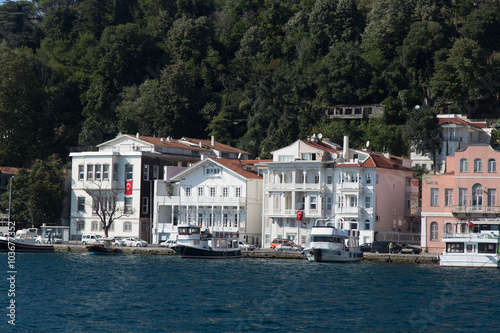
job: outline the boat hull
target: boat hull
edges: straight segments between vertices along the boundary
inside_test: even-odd
[[[447,267],[461,267],[484,268],[500,268],[499,259],[499,254],[470,255],[458,254],[452,254],[446,253],[440,255],[440,266]]]
[[[340,263],[345,262],[353,262],[360,261],[364,254],[360,251],[346,251],[331,249],[314,248],[306,250],[306,255],[307,259],[311,261],[322,262],[336,262]]]
[[[12,239],[10,241],[5,238],[0,240],[0,252],[6,252],[10,251],[17,252],[54,252],[54,247],[51,245],[44,245],[28,244],[16,241]]]
[[[110,248],[99,246],[88,246],[87,248],[90,253],[94,255],[106,255],[121,254],[122,252],[120,249],[112,247]]]
[[[241,258],[241,249],[226,249],[228,250],[218,249],[214,250],[214,249],[199,248],[185,245],[178,244],[172,248],[175,252],[181,256],[181,258],[196,259],[228,259]]]

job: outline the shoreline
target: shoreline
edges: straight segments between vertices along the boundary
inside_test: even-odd
[[[427,254],[427,253],[415,255],[416,254],[389,254],[369,253],[365,252],[362,261],[389,263],[401,263],[424,264],[439,264],[438,254]],[[299,252],[278,252],[271,249],[259,249],[252,251],[248,251],[242,250],[242,258],[258,258],[281,259],[285,259],[306,260],[304,256]],[[120,247],[120,248],[124,254],[157,255],[165,255],[176,256],[175,251],[165,247],[160,247],[156,245],[145,247]],[[85,245],[65,244],[54,244],[54,248],[55,252],[63,252],[86,253],[88,252]]]

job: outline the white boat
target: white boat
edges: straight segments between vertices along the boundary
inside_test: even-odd
[[[214,259],[218,259],[241,258],[241,249],[239,248],[238,233],[223,231],[216,231],[212,234],[208,229],[203,231],[200,226],[192,225],[184,225],[178,227],[177,243],[171,248],[175,251],[183,258]]]
[[[443,241],[445,244],[445,248],[444,252],[440,254],[440,266],[455,267],[497,268],[499,268],[500,235],[498,231],[482,231],[479,233],[450,234],[443,234]]]
[[[36,240],[38,236],[38,229],[34,228],[27,229],[17,230],[15,237],[4,236],[0,237],[0,252],[5,252],[9,251],[16,252],[53,252],[55,248],[51,245],[42,245],[36,244]]]
[[[324,262],[352,262],[359,261],[363,257],[363,253],[360,249],[359,244],[359,231],[353,230],[344,230],[336,227],[334,221],[327,219],[318,219],[315,223],[311,230],[310,237],[310,247],[304,250],[306,258],[311,261]]]

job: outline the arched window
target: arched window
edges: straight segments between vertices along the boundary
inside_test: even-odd
[[[447,222],[446,221],[445,226],[444,232],[449,235],[450,234],[452,234],[452,224],[453,223]]]
[[[482,172],[482,160],[478,158],[474,160],[474,172]]]
[[[480,184],[474,184],[472,188],[472,206],[482,206],[483,204],[483,194],[482,185]]]
[[[432,222],[430,225],[430,239],[431,241],[435,241],[438,240],[438,233],[439,235],[438,228],[438,223],[436,222]]]
[[[468,172],[468,160],[464,158],[460,160],[460,172]]]
[[[491,157],[488,161],[488,172],[491,173],[495,173],[496,171],[496,160],[492,158]]]

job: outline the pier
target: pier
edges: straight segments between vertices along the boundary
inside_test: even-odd
[[[423,264],[439,264],[439,259],[437,254],[433,254],[423,253],[418,255],[412,254],[385,254],[365,252],[362,261],[366,261],[384,263],[400,263]],[[245,258],[293,259],[300,260],[306,260],[303,254],[299,252],[280,252],[269,249],[258,249],[253,251],[242,251],[242,257]],[[156,245],[150,245],[147,247],[120,247],[120,248],[124,254],[158,255],[176,255],[175,251],[166,247],[160,247]],[[87,249],[85,245],[75,244],[55,244],[54,247],[55,251],[64,252],[87,253]]]

